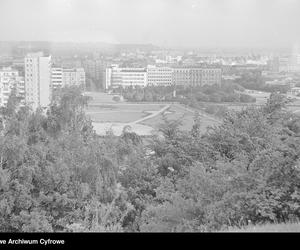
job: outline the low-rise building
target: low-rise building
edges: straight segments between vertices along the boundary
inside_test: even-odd
[[[115,87],[120,86],[124,87],[133,86],[138,86],[143,87],[147,86],[147,69],[145,68],[121,68],[117,65],[112,65],[112,66],[106,69],[106,90],[110,87]]]
[[[173,72],[172,68],[168,67],[158,67],[150,65],[148,65],[147,70],[147,85],[152,86],[168,86],[172,85],[172,72]]]
[[[213,68],[191,67],[179,67],[177,68],[173,68],[173,83],[174,85],[185,86],[197,86],[212,85],[216,84],[220,85],[221,84],[222,74],[222,70],[219,68]]]
[[[51,71],[51,76],[52,88],[55,89],[59,88],[63,86],[63,68],[54,66],[52,66]]]
[[[191,85],[190,76],[190,69],[188,68],[184,68],[184,67],[182,68],[173,68],[172,79],[173,84],[177,86],[187,86]]]
[[[24,78],[23,76],[19,76],[19,72],[16,70],[10,67],[5,67],[1,69],[0,70],[0,106],[5,106],[12,91],[12,89],[15,89],[16,91],[17,96],[21,98],[20,103],[23,104],[25,103],[25,85]]]
[[[145,68],[122,68],[117,65],[113,65],[106,69],[106,89],[116,86],[139,86],[143,87],[148,86],[169,86],[173,85],[182,86],[201,86],[206,85],[221,84],[222,72],[223,71],[219,68],[187,67],[173,67],[161,66],[161,67],[149,65]]]
[[[300,95],[300,87],[294,87],[290,89],[289,94],[297,96]]]
[[[83,68],[75,68],[73,69],[62,69],[62,86],[81,86],[85,88],[85,72]]]
[[[81,86],[85,87],[85,72],[83,68],[74,68],[70,69],[59,67],[57,67],[53,66],[51,70],[51,74],[52,88],[55,89],[62,87],[69,86]]]
[[[202,73],[201,86],[208,85],[212,85],[216,84],[220,85],[221,83],[222,76],[222,72],[220,68],[203,68]]]

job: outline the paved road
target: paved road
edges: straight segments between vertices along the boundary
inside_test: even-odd
[[[299,113],[300,115],[300,110],[296,110],[292,112],[298,114]]]
[[[161,109],[157,111],[152,111],[152,114],[148,116],[144,117],[133,122],[129,123],[129,125],[132,124],[136,124],[144,121],[154,117],[160,114],[170,108],[170,105],[167,105]]]

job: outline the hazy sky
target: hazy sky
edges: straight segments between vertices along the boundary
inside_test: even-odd
[[[0,0],[0,40],[26,40],[71,41],[100,41],[112,43],[151,43],[164,46],[189,46],[232,47],[236,46],[247,47],[286,47],[300,41],[300,0]]]

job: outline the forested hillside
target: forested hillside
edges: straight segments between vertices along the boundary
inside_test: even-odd
[[[85,116],[84,110],[87,100],[76,88],[62,90],[47,112],[41,111],[33,112],[27,107],[18,108],[18,100],[13,93],[6,108],[1,109],[2,121],[0,143],[0,232],[74,232],[127,231],[131,232],[160,231],[170,232],[179,231],[214,231],[251,224],[294,221],[300,219],[300,117],[285,111],[285,100],[281,95],[272,94],[267,104],[261,108],[248,108],[239,112],[230,111],[225,114],[223,122],[220,126],[211,128],[205,135],[199,133],[200,118],[195,115],[195,125],[191,131],[185,132],[179,129],[179,121],[166,121],[160,126],[163,137],[142,138],[126,130],[119,138],[110,133],[105,137],[98,137],[92,129],[91,121]]]

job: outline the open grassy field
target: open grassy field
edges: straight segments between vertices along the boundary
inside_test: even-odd
[[[112,104],[105,105],[103,104],[95,106],[91,106],[86,110],[86,114],[95,122],[126,122],[126,123],[135,121],[149,115],[153,112],[158,111],[166,105],[154,104],[133,104],[121,103],[123,104],[110,105]]]
[[[166,119],[175,120],[180,120],[182,124],[180,129],[186,130],[190,130],[192,127],[194,123],[194,112],[191,110],[189,110],[184,107],[180,105],[174,104],[175,105],[171,105],[169,109],[164,112],[164,114],[161,114],[155,117],[148,120],[143,121],[141,124],[147,125],[152,127],[156,129],[158,129],[159,125],[163,123],[163,115],[164,115],[168,118]],[[213,118],[209,118],[209,116],[202,116],[201,119],[201,132],[205,132],[208,126],[218,125],[218,121],[214,120]]]
[[[130,126],[133,132],[135,132],[141,135],[148,135],[155,131],[163,121],[163,114],[165,114],[168,119],[175,120],[179,119],[182,123],[181,128],[184,130],[190,130],[194,123],[194,110],[188,108],[178,104],[156,103],[138,103],[116,102],[112,99],[112,95],[105,93],[90,93],[85,94],[92,97],[88,107],[86,110],[86,114],[92,119],[94,127],[98,134],[104,135],[108,130],[112,130],[117,135],[121,134],[122,130],[125,126]],[[218,123],[214,118],[204,114],[201,119],[201,128],[202,132],[205,132],[208,126],[212,126]],[[148,117],[149,115],[149,119],[144,119]]]
[[[300,232],[300,223],[281,223],[279,224],[273,224],[255,225],[251,225],[241,229],[237,228],[232,228],[225,231],[226,232]]]
[[[118,110],[117,111],[105,112],[99,112],[91,113],[87,113],[90,118],[91,118],[93,122],[99,122],[97,123],[106,122],[111,122],[128,123],[139,119],[144,117],[148,115],[148,114],[144,112],[140,112],[128,111],[126,112]]]

